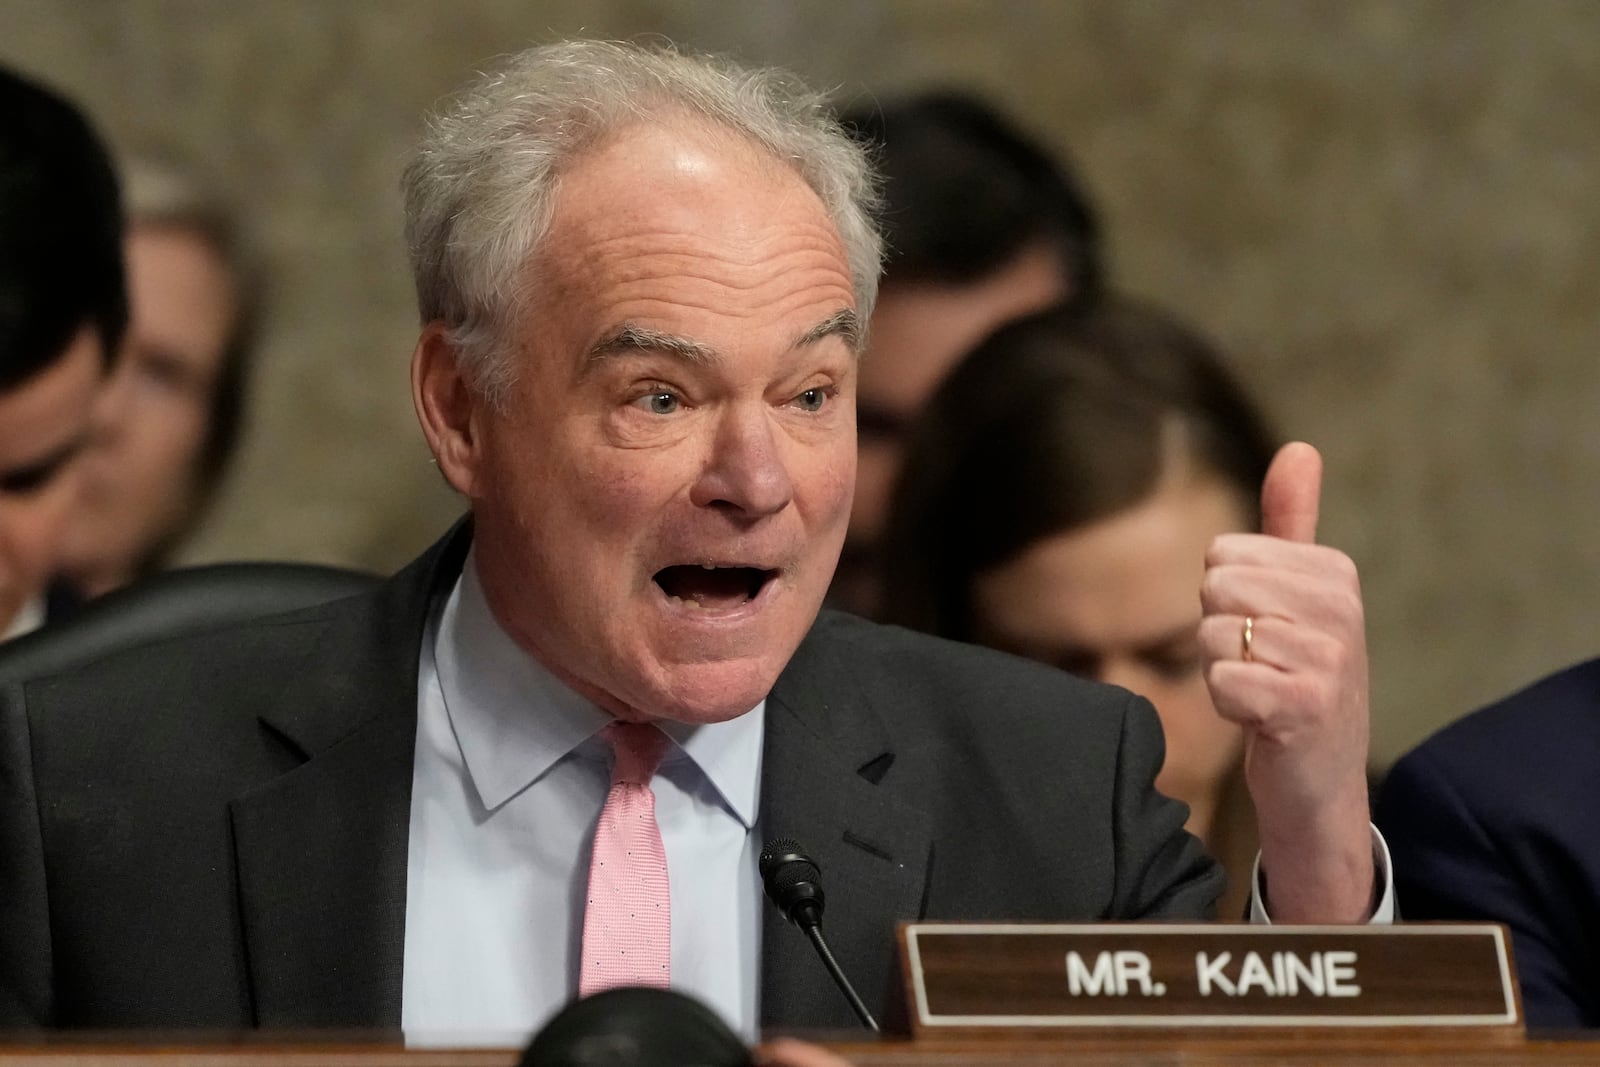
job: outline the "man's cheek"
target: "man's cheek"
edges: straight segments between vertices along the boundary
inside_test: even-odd
[[[852,507],[859,483],[858,466],[854,447],[845,450],[837,451],[825,469],[822,479],[824,485],[822,496],[829,504],[828,511],[840,518],[847,518]]]
[[[674,500],[680,496],[686,498],[691,472],[682,471],[658,457],[622,452],[589,464],[581,472],[569,498],[592,521],[602,526],[598,533],[610,539],[626,536],[670,508]]]

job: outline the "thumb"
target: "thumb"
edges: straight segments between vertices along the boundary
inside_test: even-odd
[[[1312,543],[1315,539],[1318,516],[1322,468],[1321,456],[1314,447],[1304,442],[1290,442],[1277,452],[1264,479],[1261,494],[1262,532],[1267,535],[1297,542]]]

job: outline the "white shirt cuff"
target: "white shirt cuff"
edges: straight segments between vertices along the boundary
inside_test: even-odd
[[[1396,913],[1394,884],[1389,852],[1386,842],[1377,828],[1369,823],[1376,882],[1382,887],[1372,914],[1366,921],[1370,924],[1393,924]],[[1250,903],[1250,919],[1251,923],[1271,925],[1272,921],[1264,906],[1265,891],[1262,880],[1261,857],[1258,851],[1252,870],[1252,891]]]

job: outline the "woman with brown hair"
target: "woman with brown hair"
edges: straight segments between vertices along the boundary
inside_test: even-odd
[[[1052,310],[1006,325],[969,354],[939,389],[917,425],[892,509],[887,552],[887,620],[951,638],[993,646],[1124,687],[1152,700],[1163,724],[1168,752],[1156,786],[1191,805],[1188,826],[1226,866],[1230,885],[1218,913],[1226,918],[1242,915],[1256,846],[1253,815],[1242,779],[1242,731],[1215,713],[1201,669],[1199,589],[1207,546],[1220,533],[1255,529],[1259,522],[1258,491],[1278,442],[1209,344],[1167,316],[1124,303],[1108,302],[1093,310]]]

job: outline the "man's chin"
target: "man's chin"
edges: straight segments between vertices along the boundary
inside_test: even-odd
[[[765,700],[775,682],[781,667],[765,663],[735,662],[672,667],[654,685],[646,685],[637,700],[627,702],[627,718],[674,721],[692,724],[707,724],[728,721],[747,713]],[[613,714],[624,714],[614,709]]]
[[[721,687],[709,687],[704,690],[698,688],[676,695],[661,718],[692,724],[708,724],[729,721],[748,713],[763,702],[770,692],[772,685],[771,681],[764,684]]]

